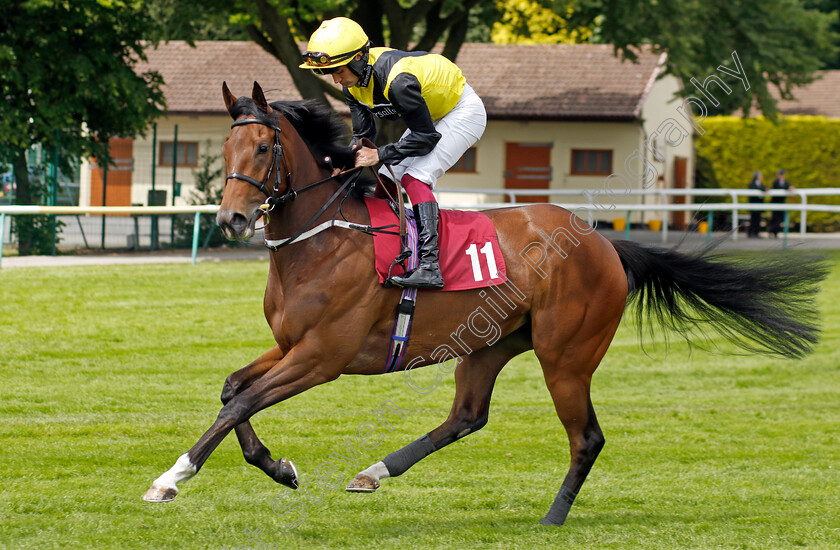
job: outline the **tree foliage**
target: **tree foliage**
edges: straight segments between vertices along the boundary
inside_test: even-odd
[[[35,144],[43,144],[49,152],[58,151],[58,158],[50,158],[63,169],[69,168],[69,160],[93,155],[105,162],[108,158],[107,143],[111,136],[133,137],[144,130],[152,119],[164,110],[161,75],[153,72],[138,74],[134,69],[136,63],[144,58],[143,49],[152,22],[138,4],[116,0],[6,0],[0,7],[0,148],[0,161],[13,165],[17,186],[16,201],[20,204],[38,204],[38,193],[30,184],[24,153]],[[33,247],[33,237],[22,223],[18,234],[20,254],[28,254]]]
[[[804,0],[805,7],[817,10],[827,14],[834,14],[835,18],[830,25],[830,29],[833,35],[832,40],[834,47],[834,53],[823,65],[820,69],[832,70],[836,70],[840,69],[840,17],[836,16],[840,13],[840,2],[837,0]]]
[[[775,118],[777,114],[776,101],[770,92],[770,87],[776,88],[781,98],[790,98],[793,88],[811,82],[815,71],[835,55],[837,35],[829,28],[837,20],[837,14],[811,9],[798,0],[668,0],[562,0],[553,2],[557,9],[568,10],[570,28],[594,29],[592,41],[611,44],[625,57],[634,59],[639,48],[647,45],[659,52],[667,52],[667,72],[681,79],[688,94],[697,93],[692,78],[702,82],[722,64],[732,69],[731,54],[736,51],[744,69],[751,88],[738,87],[722,101],[716,113],[731,113],[739,109],[747,113],[755,106],[768,117]]]
[[[749,88],[734,89],[711,114],[757,109],[772,118],[778,114],[772,88],[783,98],[789,98],[794,88],[811,82],[814,72],[837,59],[838,28],[837,3],[832,0],[651,0],[417,0],[380,0],[374,3],[351,0],[206,0],[202,16],[197,18],[192,4],[181,0],[147,0],[152,3],[188,7],[188,11],[170,9],[185,30],[202,18],[223,15],[286,66],[303,97],[325,99],[325,94],[339,95],[330,83],[296,67],[300,59],[300,42],[305,40],[323,19],[345,15],[359,22],[375,44],[402,49],[430,50],[436,43],[443,43],[443,54],[454,60],[465,38],[507,43],[587,42],[612,44],[622,56],[633,60],[642,46],[668,53],[666,70],[683,81],[686,94],[698,93],[691,79],[702,82],[722,64],[730,69],[733,50],[743,64]]]
[[[288,68],[295,85],[303,97],[318,99],[325,102],[327,94],[340,99],[340,93],[329,81],[297,68],[301,60],[301,42],[305,42],[323,20],[339,16],[351,17],[361,25],[375,46],[385,46],[406,50],[429,50],[439,43],[443,44],[443,55],[454,60],[467,37],[471,25],[488,25],[496,15],[495,3],[487,0],[380,0],[374,3],[361,0],[207,0],[202,6],[202,13],[197,17],[193,3],[182,0],[147,0],[146,4],[153,7],[161,28],[167,29],[167,37],[192,40],[203,36],[197,22],[206,18],[218,18],[221,13],[227,17],[231,26],[244,30],[249,37]],[[479,31],[475,36],[490,34]]]
[[[60,231],[65,224],[55,216],[43,215],[28,215],[24,216],[13,216],[11,228],[13,232],[31,237],[31,243],[30,254],[47,255],[53,253],[55,247],[60,241]],[[29,194],[33,198],[32,202],[38,204],[45,204],[49,201],[50,189],[48,182],[48,176],[43,166],[36,165],[29,168]]]
[[[502,44],[534,44],[581,43],[589,41],[592,35],[592,30],[580,27],[569,29],[568,18],[572,10],[562,8],[562,6],[553,6],[554,3],[538,0],[498,0],[499,15],[497,21],[493,22],[491,37],[493,43]]]

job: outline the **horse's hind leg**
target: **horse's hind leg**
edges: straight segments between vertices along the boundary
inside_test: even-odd
[[[590,399],[590,387],[591,377],[607,350],[620,319],[619,315],[600,317],[595,323],[583,321],[571,330],[562,338],[557,333],[549,334],[552,330],[534,330],[535,352],[541,364],[546,382],[558,416],[567,432],[570,446],[570,468],[549,511],[540,523],[546,525],[559,525],[563,524],[576,497],[605,442]],[[608,304],[602,303],[605,310]]]
[[[540,523],[544,525],[562,525],[566,518],[574,501],[605,442],[603,434],[599,426],[589,395],[589,380],[577,379],[560,379],[548,385],[559,417],[566,429],[570,445],[570,468],[549,511]]]
[[[298,488],[297,472],[293,463],[283,458],[276,460],[272,458],[269,450],[259,439],[248,420],[235,427],[235,433],[242,449],[245,460],[250,464],[259,468],[278,483],[294,489]],[[249,365],[229,375],[225,382],[221,397],[222,404],[226,404],[236,395],[247,388],[269,370],[283,358],[283,352],[276,346]]]
[[[456,385],[455,397],[449,416],[444,423],[421,438],[390,454],[381,461],[361,472],[351,481],[345,490],[353,492],[372,492],[378,488],[381,480],[400,475],[428,455],[461,438],[480,429],[487,423],[492,392],[497,375],[510,359],[532,347],[525,331],[520,334],[514,333],[491,347],[479,350],[461,360],[454,373]]]

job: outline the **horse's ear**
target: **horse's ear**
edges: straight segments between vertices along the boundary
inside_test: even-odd
[[[236,99],[230,91],[225,81],[222,88],[224,102],[229,113]]]
[[[252,98],[254,102],[257,106],[262,112],[267,114],[269,110],[269,106],[268,105],[262,89],[259,84],[255,80],[252,92]]]

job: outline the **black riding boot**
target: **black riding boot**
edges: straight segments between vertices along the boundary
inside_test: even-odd
[[[414,270],[405,274],[391,277],[390,281],[396,286],[426,289],[443,289],[444,283],[439,264],[439,253],[438,232],[439,208],[437,202],[424,202],[418,204],[414,207],[418,228],[419,254],[419,266]]]

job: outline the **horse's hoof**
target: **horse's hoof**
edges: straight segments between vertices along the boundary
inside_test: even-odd
[[[178,493],[177,487],[165,487],[153,484],[143,496],[143,500],[147,502],[168,502],[173,500]]]
[[[276,462],[278,469],[278,473],[274,478],[276,482],[295,490],[299,487],[297,470],[292,461],[282,458]]]
[[[363,474],[359,474],[346,486],[346,491],[351,492],[373,492],[380,487],[380,482],[372,477]]]

